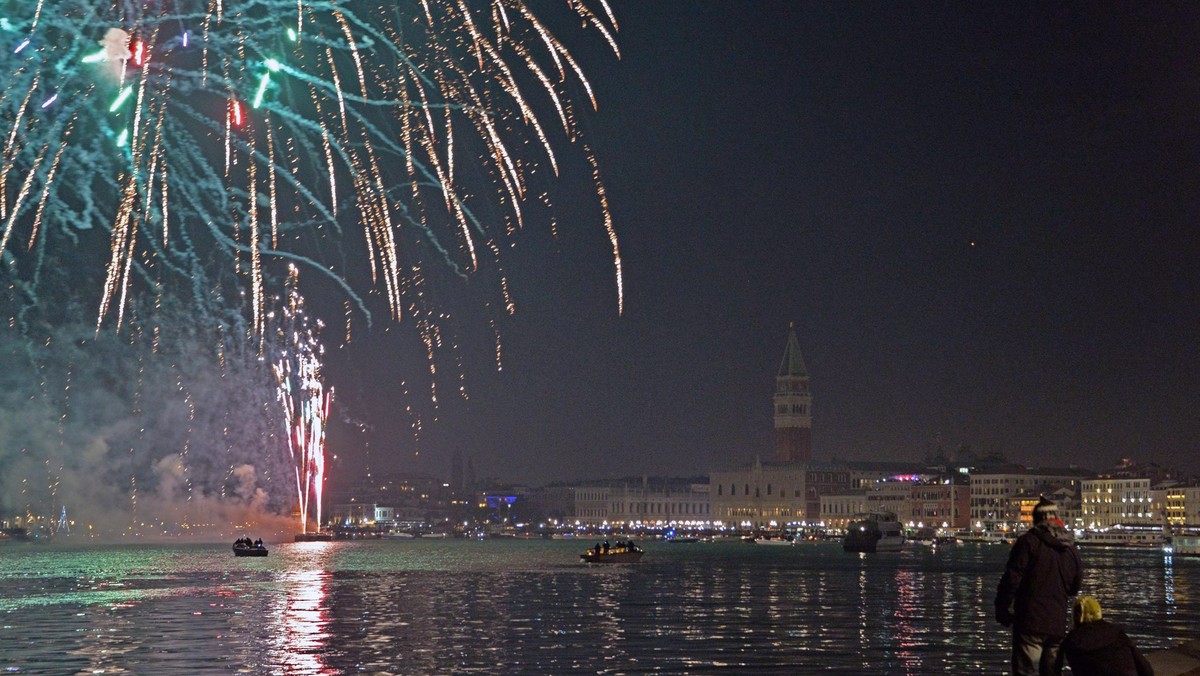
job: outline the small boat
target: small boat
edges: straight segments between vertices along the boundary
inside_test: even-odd
[[[618,546],[605,548],[598,545],[596,547],[585,550],[580,555],[581,560],[587,563],[638,563],[644,554],[643,550],[633,543],[628,543],[619,543]]]
[[[873,512],[859,517],[849,525],[842,545],[845,552],[864,552],[868,553],[900,551],[904,545],[905,539],[895,514],[888,512]]]
[[[236,557],[267,557],[269,551],[263,544],[247,544],[243,542],[238,542],[233,545],[233,552]]]
[[[307,542],[330,541],[334,539],[332,533],[324,532],[315,532],[311,533],[304,533],[294,535],[294,542]]]

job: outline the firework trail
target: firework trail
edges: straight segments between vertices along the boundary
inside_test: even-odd
[[[499,258],[503,240],[523,226],[527,209],[546,200],[540,166],[558,175],[557,139],[579,140],[571,93],[580,90],[594,108],[595,99],[578,61],[524,0],[158,0],[28,0],[9,4],[0,24],[0,68],[6,83],[0,97],[0,269],[33,295],[39,273],[67,247],[90,252],[107,239],[98,323],[112,316],[119,328],[132,293],[161,286],[167,277],[204,281],[218,264],[235,269],[237,283],[194,281],[193,297],[248,295],[254,333],[263,333],[272,260],[299,263],[333,279],[369,321],[371,313],[345,268],[364,267],[394,318],[418,311],[434,262],[466,277],[486,264],[500,275],[501,307],[513,308]],[[598,33],[615,49],[616,24],[604,0],[563,0],[556,9]],[[623,302],[620,254],[597,173],[596,191],[614,258],[618,312]],[[361,252],[343,266],[325,260],[330,249],[343,247],[349,228],[361,231]],[[437,329],[418,323],[429,350],[437,341]]]
[[[304,301],[298,290],[298,270],[292,265],[286,284],[287,293],[277,330],[283,350],[274,365],[278,389],[278,399],[283,409],[288,451],[293,464],[302,533],[306,533],[309,514],[314,514],[318,531],[322,523],[322,493],[325,477],[324,451],[326,427],[334,391],[324,389],[321,374],[322,347],[316,335],[322,324],[311,322],[304,309]]]

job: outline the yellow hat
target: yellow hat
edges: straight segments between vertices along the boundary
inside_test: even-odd
[[[1076,625],[1099,620],[1102,618],[1102,612],[1098,600],[1091,596],[1081,596],[1076,599],[1073,608],[1073,615]]]

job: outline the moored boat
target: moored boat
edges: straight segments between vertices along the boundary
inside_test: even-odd
[[[1164,549],[1171,554],[1179,556],[1196,556],[1200,557],[1200,531],[1175,532],[1165,538]]]
[[[331,541],[334,539],[332,533],[324,532],[315,532],[311,533],[304,533],[294,535],[294,542],[306,542]]]
[[[860,516],[848,526],[846,535],[843,541],[843,550],[849,552],[864,552],[868,553],[901,551],[905,540],[901,526],[895,515],[890,512],[874,512]]]
[[[1077,546],[1128,547],[1148,547],[1155,548],[1162,547],[1166,542],[1161,532],[1140,530],[1110,530],[1108,531],[1085,531],[1076,540]]]
[[[580,555],[581,560],[587,563],[639,563],[645,551],[632,542],[619,542],[613,547],[598,544],[594,547],[583,551]]]
[[[1009,544],[1015,539],[1015,535],[1002,531],[982,530],[984,531],[968,530],[960,530],[956,536],[959,541],[973,543],[998,544]]]

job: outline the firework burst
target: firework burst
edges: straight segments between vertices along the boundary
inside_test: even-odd
[[[523,226],[529,206],[545,200],[537,168],[560,169],[555,139],[579,139],[570,93],[579,89],[594,107],[592,89],[575,57],[523,0],[411,0],[400,2],[281,0],[38,0],[11,4],[0,24],[0,65],[7,83],[0,98],[0,251],[6,273],[32,289],[48,258],[77,242],[108,239],[98,322],[113,316],[119,328],[130,295],[142,287],[159,289],[168,277],[193,281],[192,296],[248,294],[252,331],[262,335],[272,260],[304,264],[333,279],[369,320],[358,285],[322,254],[349,241],[343,229],[361,232],[361,259],[395,319],[414,310],[423,299],[427,265],[436,263],[468,276],[486,264],[500,273],[501,307],[512,308],[500,260],[501,242]],[[615,46],[615,20],[605,3],[566,0],[558,7]],[[615,263],[618,312],[623,301],[619,250],[597,173],[597,192]],[[217,264],[235,269],[240,289],[208,280]],[[427,347],[436,342],[436,329],[422,328]]]
[[[298,291],[298,270],[292,266],[286,284],[287,292],[279,318],[278,336],[281,353],[273,365],[278,385],[277,396],[282,408],[289,456],[293,464],[302,533],[306,533],[310,514],[314,516],[318,531],[322,523],[322,494],[325,478],[325,446],[327,422],[333,397],[333,389],[325,389],[321,375],[322,348],[317,334],[322,324],[311,322],[305,311],[303,298]]]

